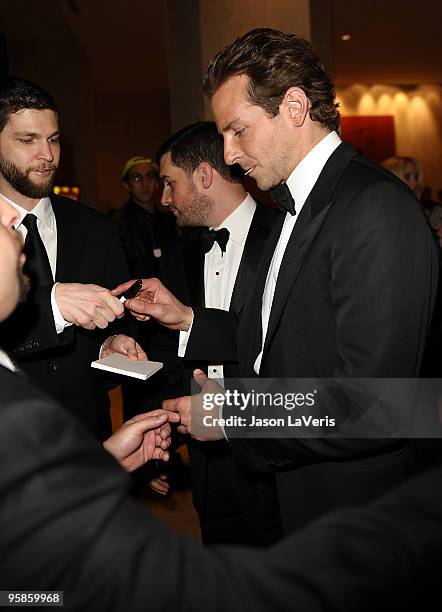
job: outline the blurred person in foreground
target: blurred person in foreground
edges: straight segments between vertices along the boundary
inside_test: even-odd
[[[151,458],[167,458],[169,426],[164,412],[142,415],[116,432],[105,444],[106,452],[70,413],[41,393],[19,374],[6,354],[0,350],[0,387],[3,395],[0,410],[0,523],[0,589],[12,595],[26,591],[63,591],[63,608],[70,611],[123,612],[175,609],[242,611],[246,608],[259,612],[271,610],[314,612],[334,609],[345,612],[378,610],[380,601],[392,612],[427,608],[436,596],[441,568],[442,520],[441,470],[434,471],[398,490],[371,507],[349,509],[332,514],[266,552],[237,548],[214,548],[209,551],[167,529],[129,496],[129,480],[117,461],[130,471]],[[25,295],[25,283],[22,273],[24,260],[14,227],[18,213],[7,203],[0,208],[0,320],[6,319]]]

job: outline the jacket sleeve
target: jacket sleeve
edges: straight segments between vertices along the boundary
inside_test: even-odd
[[[237,318],[235,313],[230,312],[219,309],[197,307],[193,308],[194,318],[191,332],[189,338],[185,355],[184,360],[205,361],[212,363],[217,363],[229,361],[237,361],[238,357],[237,348]]]
[[[26,359],[28,355],[33,355],[57,347],[62,347],[72,343],[75,331],[73,326],[69,326],[61,333],[57,335],[51,303],[51,293],[53,284],[37,288],[23,303],[19,304],[16,310],[8,320],[0,325],[3,346],[16,358],[20,360]]]
[[[259,612],[270,610],[316,612],[330,610],[374,610],[380,602],[390,610],[410,609],[416,594],[429,598],[438,583],[436,576],[440,569],[442,498],[439,494],[441,471],[422,477],[370,508],[345,510],[332,514],[266,552],[243,549],[206,549],[180,537],[153,518],[128,495],[129,479],[109,455],[60,407],[45,400],[28,398],[9,402],[1,411],[0,446],[1,465],[6,466],[0,484],[0,520],[4,526],[0,540],[0,579],[3,590],[63,590],[65,609],[114,612],[143,610],[193,610],[242,611],[247,608]]]

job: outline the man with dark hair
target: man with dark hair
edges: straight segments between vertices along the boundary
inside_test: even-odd
[[[14,78],[1,78],[1,85],[0,128],[1,132],[4,128],[12,115],[24,109],[45,110],[51,110],[55,113],[59,112],[51,95],[41,87],[36,84],[24,79]]]
[[[186,305],[186,319],[180,329],[179,354],[185,361],[184,388],[167,393],[168,388],[163,390],[164,398],[190,392],[191,369],[197,365],[207,370],[211,378],[221,379],[234,364],[213,341],[216,329],[221,333],[226,321],[233,313],[239,317],[252,283],[263,248],[277,215],[274,209],[257,204],[245,190],[238,172],[226,165],[223,158],[223,140],[213,122],[198,122],[177,132],[162,144],[157,155],[163,187],[162,203],[175,214],[177,225],[189,228],[165,260],[164,282],[168,289]],[[242,483],[233,465],[229,448],[225,440],[202,445],[193,440],[189,445],[194,503],[199,515],[203,540],[207,544],[226,542],[249,543],[239,496],[246,483]],[[153,482],[154,488],[159,492],[167,493],[167,483],[164,477]],[[168,292],[157,280],[144,282],[144,290],[154,287],[158,291]],[[210,343],[205,330],[210,334]]]
[[[168,153],[170,153],[172,161],[175,165],[185,171],[189,177],[198,167],[201,162],[208,162],[217,171],[224,180],[230,183],[241,183],[239,168],[229,167],[224,160],[223,148],[219,146],[221,141],[215,123],[210,121],[192,124],[176,132],[162,143],[157,153],[157,160],[159,164],[162,158]]]
[[[269,610],[315,612],[319,610],[372,611],[379,608],[379,602],[391,612],[431,608],[439,593],[442,502],[440,487],[441,468],[421,477],[368,508],[353,508],[330,515],[264,553],[245,549],[205,549],[177,535],[152,517],[129,496],[129,480],[118,465],[67,411],[47,398],[16,372],[7,356],[0,349],[0,387],[3,395],[0,410],[0,568],[1,604],[61,604],[68,611],[121,612],[176,609],[265,612]],[[128,472],[151,458],[167,458],[168,426],[164,412],[140,416],[120,429],[103,445]],[[22,257],[14,228],[18,214],[9,204],[3,205],[0,201],[0,322],[12,312],[20,294]]]
[[[238,332],[239,370],[242,376],[272,379],[309,378],[329,379],[405,377],[418,377],[434,303],[439,265],[433,239],[415,196],[393,175],[361,157],[338,137],[339,117],[332,84],[311,44],[298,36],[267,29],[255,29],[242,36],[214,58],[208,68],[203,89],[210,98],[219,131],[223,134],[225,159],[228,164],[238,164],[265,190],[273,189],[273,197],[286,212],[267,243],[255,282],[241,316]],[[413,457],[412,446],[407,440],[380,438],[364,439],[230,439],[231,446],[238,465],[257,481],[255,496],[250,502],[249,519],[253,524],[256,507],[264,507],[277,525],[279,512],[285,533],[295,530],[328,510],[372,500],[408,476]],[[324,411],[339,422],[355,418],[353,402],[341,403],[329,395],[322,398]],[[190,400],[169,401],[168,407],[179,411],[190,427]],[[261,473],[271,474],[273,479],[264,489],[257,483]],[[159,307],[146,303],[144,311],[148,314]],[[263,525],[255,525],[259,539]]]
[[[53,195],[52,189],[60,155],[58,116],[52,97],[38,85],[23,79],[8,77],[0,80],[0,193],[19,213],[16,228],[25,241],[27,257],[27,271],[34,284],[29,298],[2,327],[3,345],[29,377],[41,388],[70,408],[101,440],[111,433],[108,397],[103,378],[89,366],[98,356],[100,347],[105,340],[102,356],[112,352],[120,352],[136,359],[145,356],[139,345],[125,334],[104,335],[102,331],[112,322],[123,315],[123,305],[108,290],[129,276],[115,226],[107,217],[81,204]]]
[[[115,217],[120,233],[123,248],[127,257],[130,273],[133,278],[138,278],[159,276],[161,268],[161,260],[170,244],[177,236],[173,217],[158,210],[160,185],[159,181],[158,166],[153,159],[146,156],[136,156],[131,158],[125,163],[122,174],[123,183],[128,196],[128,200],[123,207],[116,212]]]

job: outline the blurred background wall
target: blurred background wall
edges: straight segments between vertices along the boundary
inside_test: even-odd
[[[210,109],[201,94],[201,80],[208,61],[214,53],[252,27],[271,27],[294,32],[311,39],[335,80],[343,117],[361,117],[362,130],[369,129],[365,118],[390,116],[396,154],[417,157],[423,166],[425,184],[435,192],[442,188],[442,40],[440,33],[442,3],[434,0],[352,0],[125,0],[42,0],[38,3],[21,0],[0,0],[0,72],[27,77],[45,86],[55,97],[60,109],[62,133],[62,163],[57,182],[80,186],[82,200],[104,211],[122,205],[125,198],[120,177],[124,161],[134,154],[154,154],[160,142],[174,130],[190,122],[210,117]]]

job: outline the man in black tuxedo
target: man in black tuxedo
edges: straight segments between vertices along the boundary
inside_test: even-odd
[[[369,508],[353,508],[331,514],[265,552],[234,548],[206,550],[178,536],[149,515],[129,496],[129,478],[74,417],[39,391],[16,372],[6,354],[0,351],[0,387],[3,395],[0,410],[0,522],[4,527],[0,532],[0,586],[4,602],[19,591],[41,590],[62,591],[65,610],[93,610],[99,612],[135,612],[147,608],[159,610],[181,607],[194,610],[287,610],[300,609],[306,612],[335,609],[344,612],[377,610],[380,602],[391,611],[427,609],[439,594],[442,502],[440,491],[441,468],[413,481]],[[164,413],[141,415],[124,426],[103,445],[129,471],[151,458],[166,458],[169,430]],[[22,285],[20,243],[13,229],[18,213],[8,204],[0,208],[0,322],[15,309]]]
[[[253,289],[243,310],[238,331],[239,370],[242,377],[259,377],[267,379],[310,378],[324,379],[411,378],[418,377],[436,292],[438,264],[434,240],[418,203],[411,191],[391,174],[363,158],[339,138],[339,117],[333,86],[312,46],[301,37],[268,29],[256,29],[244,35],[212,59],[203,85],[210,100],[219,131],[223,134],[225,160],[230,164],[239,164],[263,190],[273,189],[273,196],[286,211],[267,242]],[[301,527],[325,511],[373,499],[408,476],[412,465],[412,444],[399,439],[381,437],[377,439],[247,439],[229,440],[238,465],[256,480],[256,493],[250,505],[249,518],[253,523],[256,507],[265,506],[275,525],[280,511],[285,533]],[[351,402],[335,403],[328,396],[327,415],[342,420],[353,419],[356,406]],[[190,427],[190,401],[180,400],[167,406],[178,411]],[[271,474],[271,480],[262,487],[261,474]],[[263,526],[257,522],[254,531],[259,539]],[[153,307],[146,303],[147,315]]]
[[[265,243],[278,214],[275,209],[257,204],[244,188],[238,172],[226,165],[223,158],[223,140],[213,122],[200,122],[188,126],[174,134],[161,145],[157,155],[163,187],[162,202],[175,215],[178,226],[187,228],[180,240],[171,244],[166,258],[162,277],[167,288],[184,303],[190,306],[187,326],[182,328],[179,339],[175,336],[175,352],[185,360],[183,387],[178,390],[169,383],[163,390],[163,398],[190,393],[191,370],[195,367],[203,367],[211,378],[222,379],[235,364],[230,360],[226,360],[222,351],[204,340],[194,343],[192,325],[199,326],[198,312],[204,310],[209,321],[208,328],[223,327],[223,321],[229,311],[239,317],[252,284]],[[232,461],[229,447],[226,441],[203,444],[191,440],[189,448],[194,503],[199,515],[203,540],[207,544],[224,542],[244,543],[246,531],[238,505],[237,495],[245,485],[240,483]],[[165,475],[153,481],[152,486],[160,493],[167,493],[168,487]],[[148,350],[149,356],[155,359],[164,360],[153,342]],[[170,368],[166,373],[171,379],[172,373]],[[199,329],[196,336],[204,336]],[[152,286],[157,280],[144,285]]]
[[[21,305],[2,329],[3,345],[29,377],[41,388],[68,407],[84,422],[100,440],[111,434],[109,402],[103,376],[89,366],[97,358],[103,342],[102,357],[111,352],[129,353],[134,359],[146,356],[133,339],[115,330],[102,332],[112,322],[123,315],[123,306],[117,298],[111,295],[109,289],[128,278],[127,267],[115,226],[106,216],[77,202],[56,196],[51,193],[60,155],[59,133],[57,109],[51,96],[39,86],[27,80],[9,77],[0,81],[0,194],[19,211],[17,229],[25,240],[25,248],[28,254],[27,273],[32,276],[33,286],[29,302]]]

